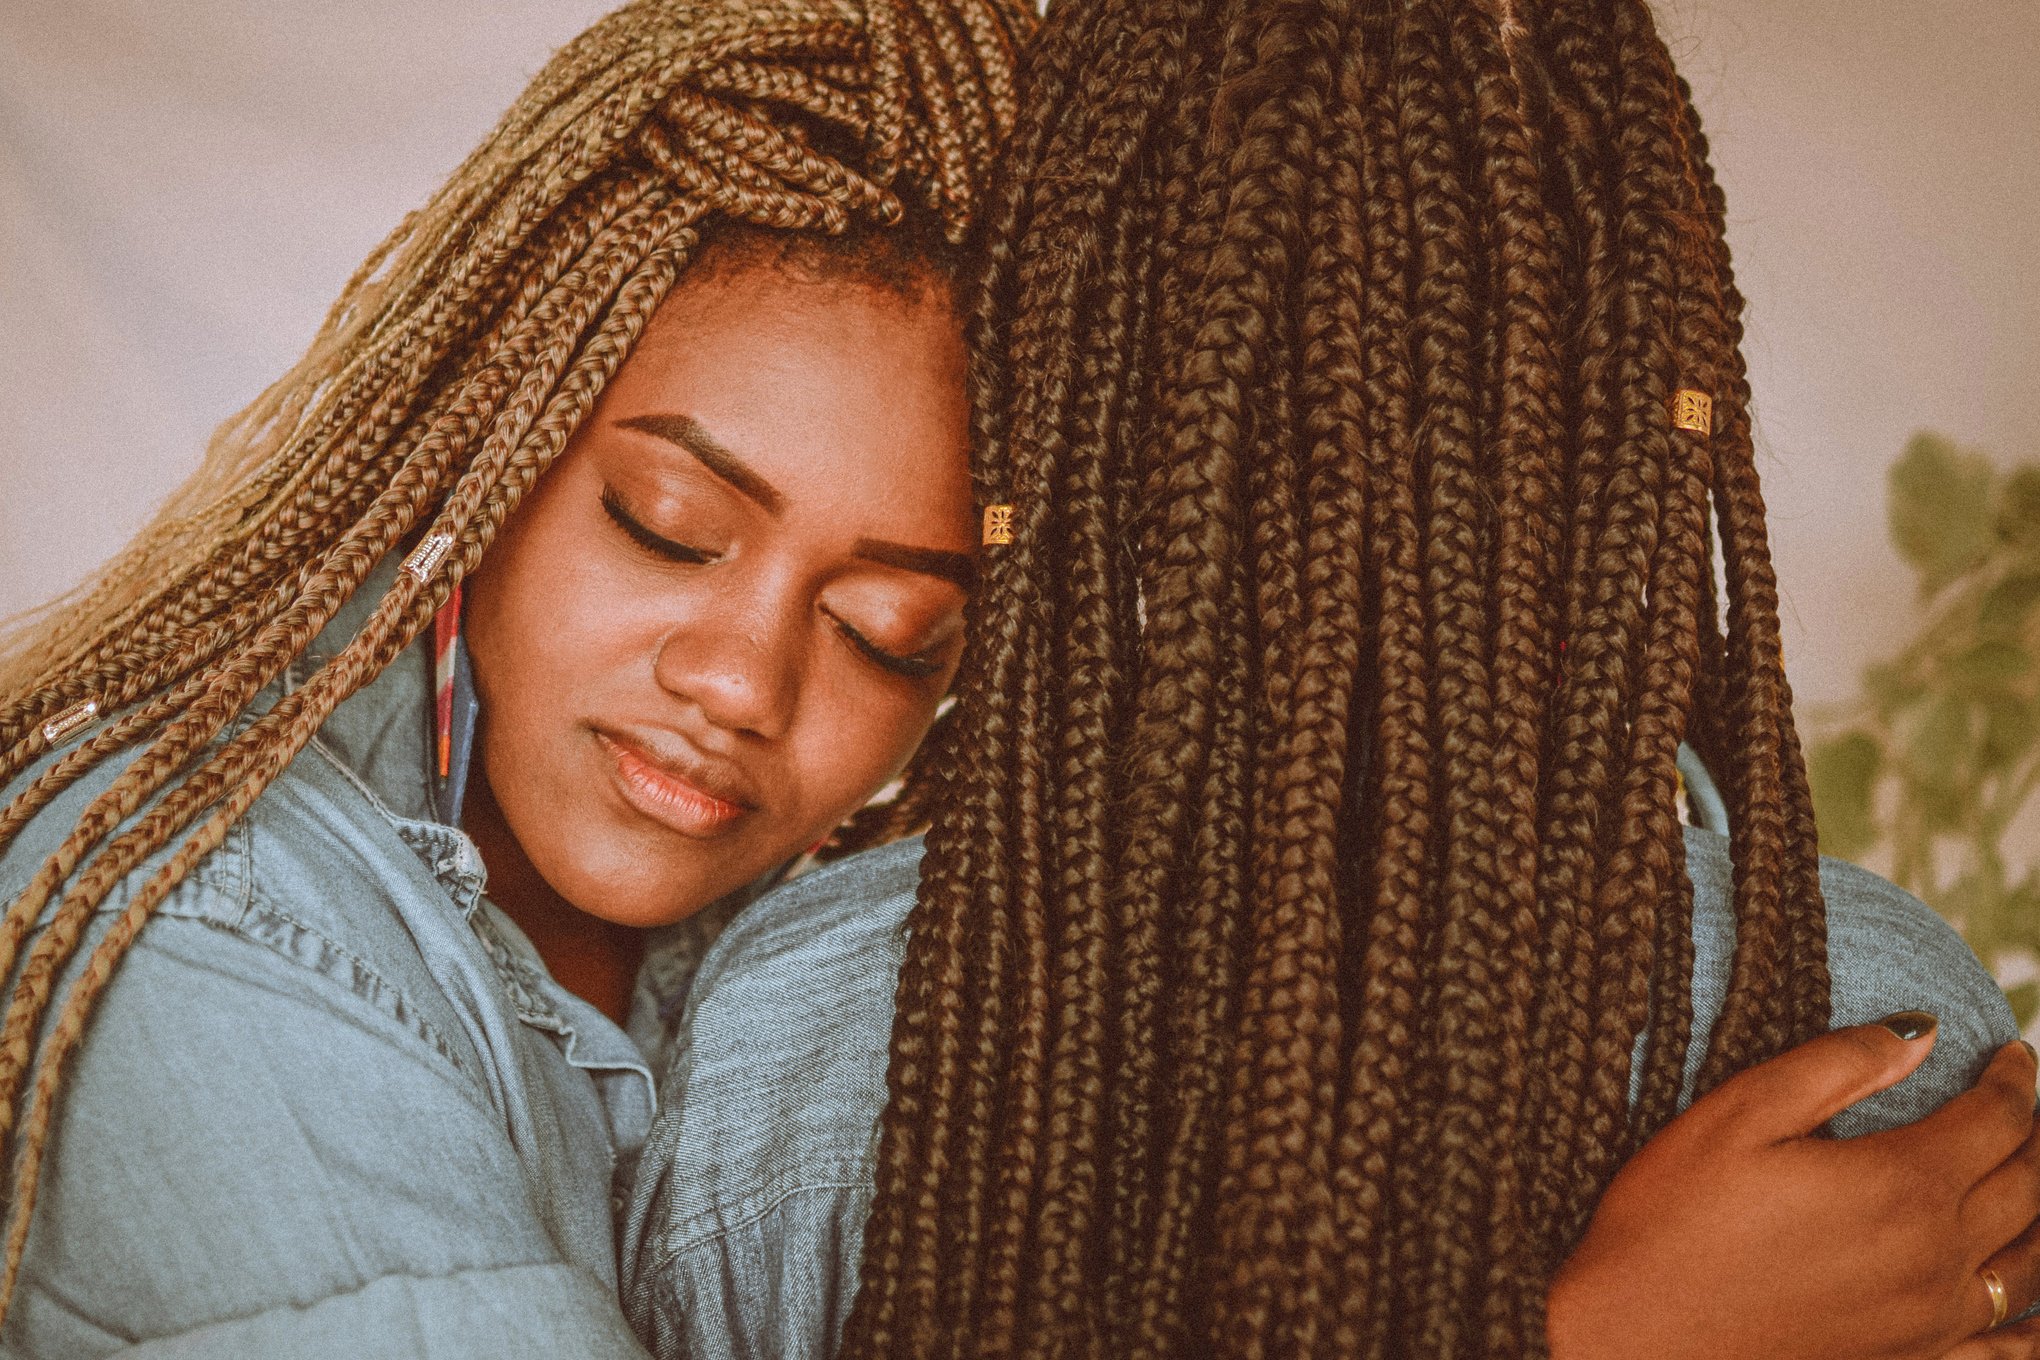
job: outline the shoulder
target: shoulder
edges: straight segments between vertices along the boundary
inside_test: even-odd
[[[1940,1019],[1933,1055],[1907,1080],[1858,1104],[1832,1122],[1836,1133],[1859,1133],[1916,1120],[1970,1085],[1996,1048],[2018,1036],[2005,996],[1954,928],[1916,897],[1870,871],[1823,856],[1820,874],[1827,915],[1832,1024],[1837,1028],[1870,1022],[1902,1009],[1926,1010]],[[1733,949],[1732,870],[1726,839],[1709,831],[1687,830],[1687,861],[1695,892],[1695,1045],[1700,1043],[1702,1020],[1710,1024],[1728,984]]]
[[[660,1124],[653,1141],[675,1143],[689,1168],[664,1218],[677,1243],[692,1216],[711,1224],[728,1216],[735,1200],[782,1192],[798,1182],[861,1174],[885,1097],[884,1079],[897,977],[904,954],[905,921],[915,899],[921,846],[918,838],[848,857],[767,894],[738,914],[704,959],[689,999],[681,1041],[662,1083]]]
[[[505,1128],[504,1092],[488,1063],[505,1061],[490,975],[456,903],[435,887],[430,864],[362,788],[316,749],[291,765],[149,920],[112,975],[66,1070],[17,1298],[0,1353],[93,1354],[124,1340],[203,1334],[189,1344],[210,1354],[352,1354],[409,1347],[419,1335],[474,1336],[472,1320],[427,1325],[424,1308],[508,1308],[551,1288],[573,1291],[582,1268],[559,1263],[558,1237],[533,1212],[532,1180]],[[85,803],[118,775],[103,768],[42,812],[0,859],[0,889],[11,899],[76,823]],[[162,859],[161,853],[128,873],[84,931],[52,994],[52,1017],[123,907]],[[228,1343],[230,1323],[290,1344]],[[624,1331],[613,1297],[598,1289],[613,1337]],[[29,953],[46,937],[47,924],[23,943]]]
[[[917,837],[845,857],[765,894],[737,915],[702,962],[694,996],[694,1024],[712,1021],[752,1000],[781,995],[783,982],[823,975],[847,984],[859,995],[882,980],[889,1009],[892,978],[903,955],[905,922],[918,890],[922,841]],[[797,999],[803,1009],[833,1010],[832,998],[811,995]]]
[[[1846,1135],[1909,1123],[1929,1113],[1973,1084],[1998,1048],[2020,1036],[2003,992],[1958,934],[1943,918],[1910,894],[1869,871],[1841,861],[1823,859],[1822,881],[1828,912],[1831,1024],[1837,1028],[1871,1022],[1900,1010],[1919,1008],[1939,1017],[1933,1052],[1915,1073],[1899,1085],[1868,1098],[1831,1122],[1835,1133]]]
[[[446,885],[467,880],[479,891],[480,862],[463,863],[464,839],[448,828],[408,821],[387,809],[366,784],[316,739],[280,772],[211,852],[205,855],[152,913],[154,919],[191,919],[278,947],[308,963],[315,949],[309,941],[285,948],[285,926],[352,954],[372,953],[387,967],[418,951],[406,918],[426,909],[457,915]],[[31,817],[0,855],[0,899],[13,900],[27,887],[52,853],[61,847],[93,802],[112,787],[144,753],[140,744],[105,760]],[[100,913],[120,911],[204,821],[203,814],[127,870],[99,906]],[[87,853],[98,855],[135,828],[165,797],[161,790],[116,826]],[[0,791],[0,804],[10,800],[56,761],[53,752]]]
[[[921,845],[917,839],[850,856],[768,894],[744,909],[720,936],[697,974],[674,1058],[662,1080],[660,1110],[640,1161],[626,1235],[625,1296],[642,1335],[658,1338],[662,1353],[828,1354],[849,1306],[874,1179],[876,1130],[883,1109],[895,987],[905,947],[905,924],[916,894]]]

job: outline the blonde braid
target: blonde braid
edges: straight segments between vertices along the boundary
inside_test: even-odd
[[[205,823],[141,889],[91,956],[67,1000],[42,1056],[24,1128],[13,1193],[17,1208],[9,1224],[4,1273],[0,1273],[0,1311],[10,1301],[25,1241],[63,1063],[81,1041],[90,1012],[117,963],[157,905],[208,854],[326,721],[336,707],[389,665],[451,592],[451,578],[442,576],[429,586],[404,572],[357,636],[303,688],[284,698],[258,726],[277,726],[281,739],[264,743],[237,741],[178,791],[200,784],[234,790]],[[690,205],[649,222],[643,234],[667,243],[646,257],[603,325],[537,423],[538,442],[503,437],[483,455],[491,463],[517,462],[516,474],[485,491],[496,468],[478,465],[465,476],[434,528],[464,538],[466,567],[470,569],[525,491],[559,453],[672,285],[692,237],[679,234],[696,210]],[[0,1064],[12,1053],[12,1013],[7,1037],[0,1037]],[[469,525],[479,511],[480,526]]]
[[[233,657],[230,671],[212,674],[210,684],[168,724],[142,759],[89,806],[75,829],[0,921],[0,966],[12,967],[15,949],[57,886],[76,869],[80,857],[159,789],[196,749],[211,739],[308,644],[425,506],[428,478],[440,475],[455,438],[471,438],[509,380],[511,364],[528,359],[539,339],[559,329],[561,298],[571,299],[575,274],[568,273],[466,387],[475,400],[456,399],[441,422],[414,448],[376,499],[376,507],[402,507],[401,518],[393,520],[376,509],[347,528],[340,544],[279,614]],[[82,880],[59,913],[83,912],[130,867],[185,824],[154,815],[126,841],[147,848],[130,860],[118,841],[105,865],[112,877],[103,888]],[[7,1106],[18,1089],[17,1049],[28,1041],[16,1034],[19,994],[0,1035],[0,1136],[11,1122]],[[642,203],[624,215],[616,228],[627,235],[654,207]],[[32,967],[21,982],[30,999],[47,984]],[[600,293],[567,320],[576,335]],[[55,938],[76,943],[75,932]],[[194,785],[180,791],[188,800]]]
[[[0,642],[0,784],[13,780],[47,754],[43,726],[89,699],[108,720],[15,792],[0,813],[0,855],[62,791],[140,740],[148,745],[87,807],[0,919],[0,975],[14,974],[0,1026],[0,1149],[14,1153],[0,1281],[1,1322],[19,1275],[64,1071],[115,968],[156,909],[226,835],[342,703],[384,670],[425,626],[571,438],[716,219],[781,230],[836,233],[898,221],[909,206],[935,212],[951,242],[963,240],[990,152],[1012,119],[1015,46],[1033,22],[1020,0],[642,0],[602,20],[561,51],[437,195],[372,252],[335,303],[302,362],[214,435],[203,467],[129,547],[81,591],[12,623]],[[250,710],[399,544],[427,533],[451,535],[455,547],[428,581],[402,571],[356,634],[300,685],[258,714]],[[58,984],[109,893],[174,842],[86,958],[59,1004]]]
[[[277,733],[304,730],[304,738],[286,742],[285,763],[346,694],[326,698],[329,676],[346,674],[331,666],[277,705],[149,811],[141,823],[115,841],[73,884],[22,970],[0,1029],[0,1141],[8,1133],[34,1033],[40,1024],[59,966],[73,952],[94,907],[143,858],[165,844],[228,787],[239,793],[256,781],[249,767],[266,765],[276,753]],[[558,290],[573,297],[573,309],[555,325],[542,328],[552,343],[525,378],[441,512],[438,531],[460,533],[483,495],[499,481],[498,466],[519,449],[594,310],[613,293],[624,270],[645,256],[644,236],[669,237],[699,210],[689,206],[660,213],[646,211],[617,242],[608,243],[592,288],[582,286],[578,269],[562,280]],[[328,619],[422,510],[415,476],[385,491],[380,510],[349,532],[320,593],[329,605],[318,612]],[[260,683],[311,640],[322,621],[302,620],[289,634],[290,650],[270,649],[271,664],[249,672],[241,686]],[[34,896],[28,894],[10,915],[0,946],[12,945],[28,908],[41,909]],[[385,606],[386,611],[414,578],[403,573]],[[611,324],[640,322],[636,312],[611,312]],[[349,648],[361,649],[373,630],[373,620]],[[46,869],[34,886],[47,890],[55,877]],[[301,715],[308,707],[314,716],[308,729]],[[518,497],[529,479],[513,485]],[[135,790],[130,800],[154,790]],[[606,359],[608,348],[590,354]]]
[[[348,430],[336,411],[306,436],[306,447],[327,450],[328,457],[306,463],[316,470],[288,500],[279,486],[278,531],[240,543],[227,542],[182,582],[157,594],[148,611],[125,626],[112,629],[54,683],[41,688],[13,723],[0,717],[0,741],[14,743],[0,770],[0,780],[10,778],[40,753],[40,742],[20,742],[51,716],[87,697],[98,698],[102,711],[120,707],[164,680],[134,671],[136,651],[156,651],[195,669],[209,661],[226,637],[243,632],[260,602],[247,599],[247,586],[274,574],[246,564],[302,561],[303,540],[292,531],[299,516],[319,520],[321,502],[336,485],[359,500],[374,493],[374,481],[363,478],[356,453],[396,426],[398,405],[415,401],[417,389],[447,346],[438,343],[416,354],[395,382],[407,395],[381,394],[358,430]],[[478,352],[493,356],[503,333],[523,322],[537,298],[582,251],[593,232],[630,209],[643,192],[643,184],[632,176],[599,188],[592,215],[570,214],[556,224],[558,239],[527,275],[499,280],[497,292],[512,291],[511,301]],[[394,457],[431,430],[446,406],[469,395],[465,387],[451,387],[437,397],[411,435],[390,450]],[[345,522],[360,505],[332,506],[322,517],[326,526]],[[445,308],[472,305],[476,300],[465,290],[445,302]],[[234,612],[218,629],[207,626],[224,604]],[[120,693],[105,692],[111,677],[126,677]],[[428,318],[428,329],[444,330],[447,319]]]
[[[50,716],[89,695],[104,713],[120,709],[172,681],[198,674],[203,689],[204,667],[232,640],[260,620],[270,618],[301,595],[317,562],[306,560],[304,538],[292,541],[294,572],[255,596],[215,561],[188,591],[199,599],[186,603],[189,620],[182,628],[160,630],[160,636],[138,636],[129,628],[124,649],[117,634],[92,653],[109,657],[79,683],[45,687],[33,709],[27,738],[17,740],[0,765],[0,782],[11,778],[42,752],[39,725]],[[451,440],[486,416],[509,383],[508,372],[524,360],[514,346],[531,344],[525,323],[543,295],[590,242],[593,234],[633,208],[645,190],[641,182],[629,180],[599,189],[592,215],[567,219],[558,241],[518,285],[505,313],[477,350],[487,356],[486,384],[479,379],[445,390],[392,451],[392,458],[408,459],[418,452],[443,453]],[[326,529],[351,522],[377,492],[377,480],[363,475],[359,459],[350,459],[334,478],[355,494],[330,505]],[[184,685],[149,704],[150,723],[181,709],[196,691]],[[91,766],[71,765],[58,780],[39,784],[32,801],[38,807]],[[251,547],[283,556],[268,540],[255,540]],[[17,828],[0,818],[0,844]],[[462,416],[457,427],[445,424],[450,412]],[[130,717],[122,722],[131,734],[140,730]],[[157,614],[173,615],[173,602],[166,602]],[[540,328],[551,323],[552,311],[539,316]],[[229,560],[238,561],[249,554],[236,551]],[[223,617],[217,606],[231,601]]]

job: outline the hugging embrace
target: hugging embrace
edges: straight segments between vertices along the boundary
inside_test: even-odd
[[[450,182],[363,265],[299,365],[217,435],[204,468],[121,558],[0,643],[0,1144],[6,1151],[0,1354],[30,1356],[1660,1357],[1846,1359],[2039,1355],[2040,1177],[2032,1055],[1975,958],[1922,906],[1866,872],[1820,860],[1783,664],[1720,198],[1696,114],[1642,0],[1055,0],[1040,28],[1023,0],[640,0],[565,47]]]

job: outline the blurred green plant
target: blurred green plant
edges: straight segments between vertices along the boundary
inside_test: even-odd
[[[2040,847],[2009,848],[2006,837],[2040,786],[2040,462],[1999,470],[1990,459],[1928,432],[1914,437],[1889,472],[1888,520],[1891,538],[1916,573],[1928,617],[1917,635],[1892,658],[1865,669],[1861,697],[1835,717],[1810,752],[1810,774],[1823,852],[1850,859],[1888,849],[1893,879],[1951,919],[1993,973],[2010,956],[2040,948]],[[2024,980],[2007,991],[2022,1028],[2040,1014],[2040,982]]]

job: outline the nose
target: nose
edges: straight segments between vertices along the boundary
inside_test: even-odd
[[[654,661],[655,678],[664,691],[692,706],[714,727],[771,740],[784,736],[790,724],[798,692],[801,659],[798,653],[799,629],[792,624],[793,605],[762,601],[724,600],[722,608],[712,608],[668,632],[660,641]]]

